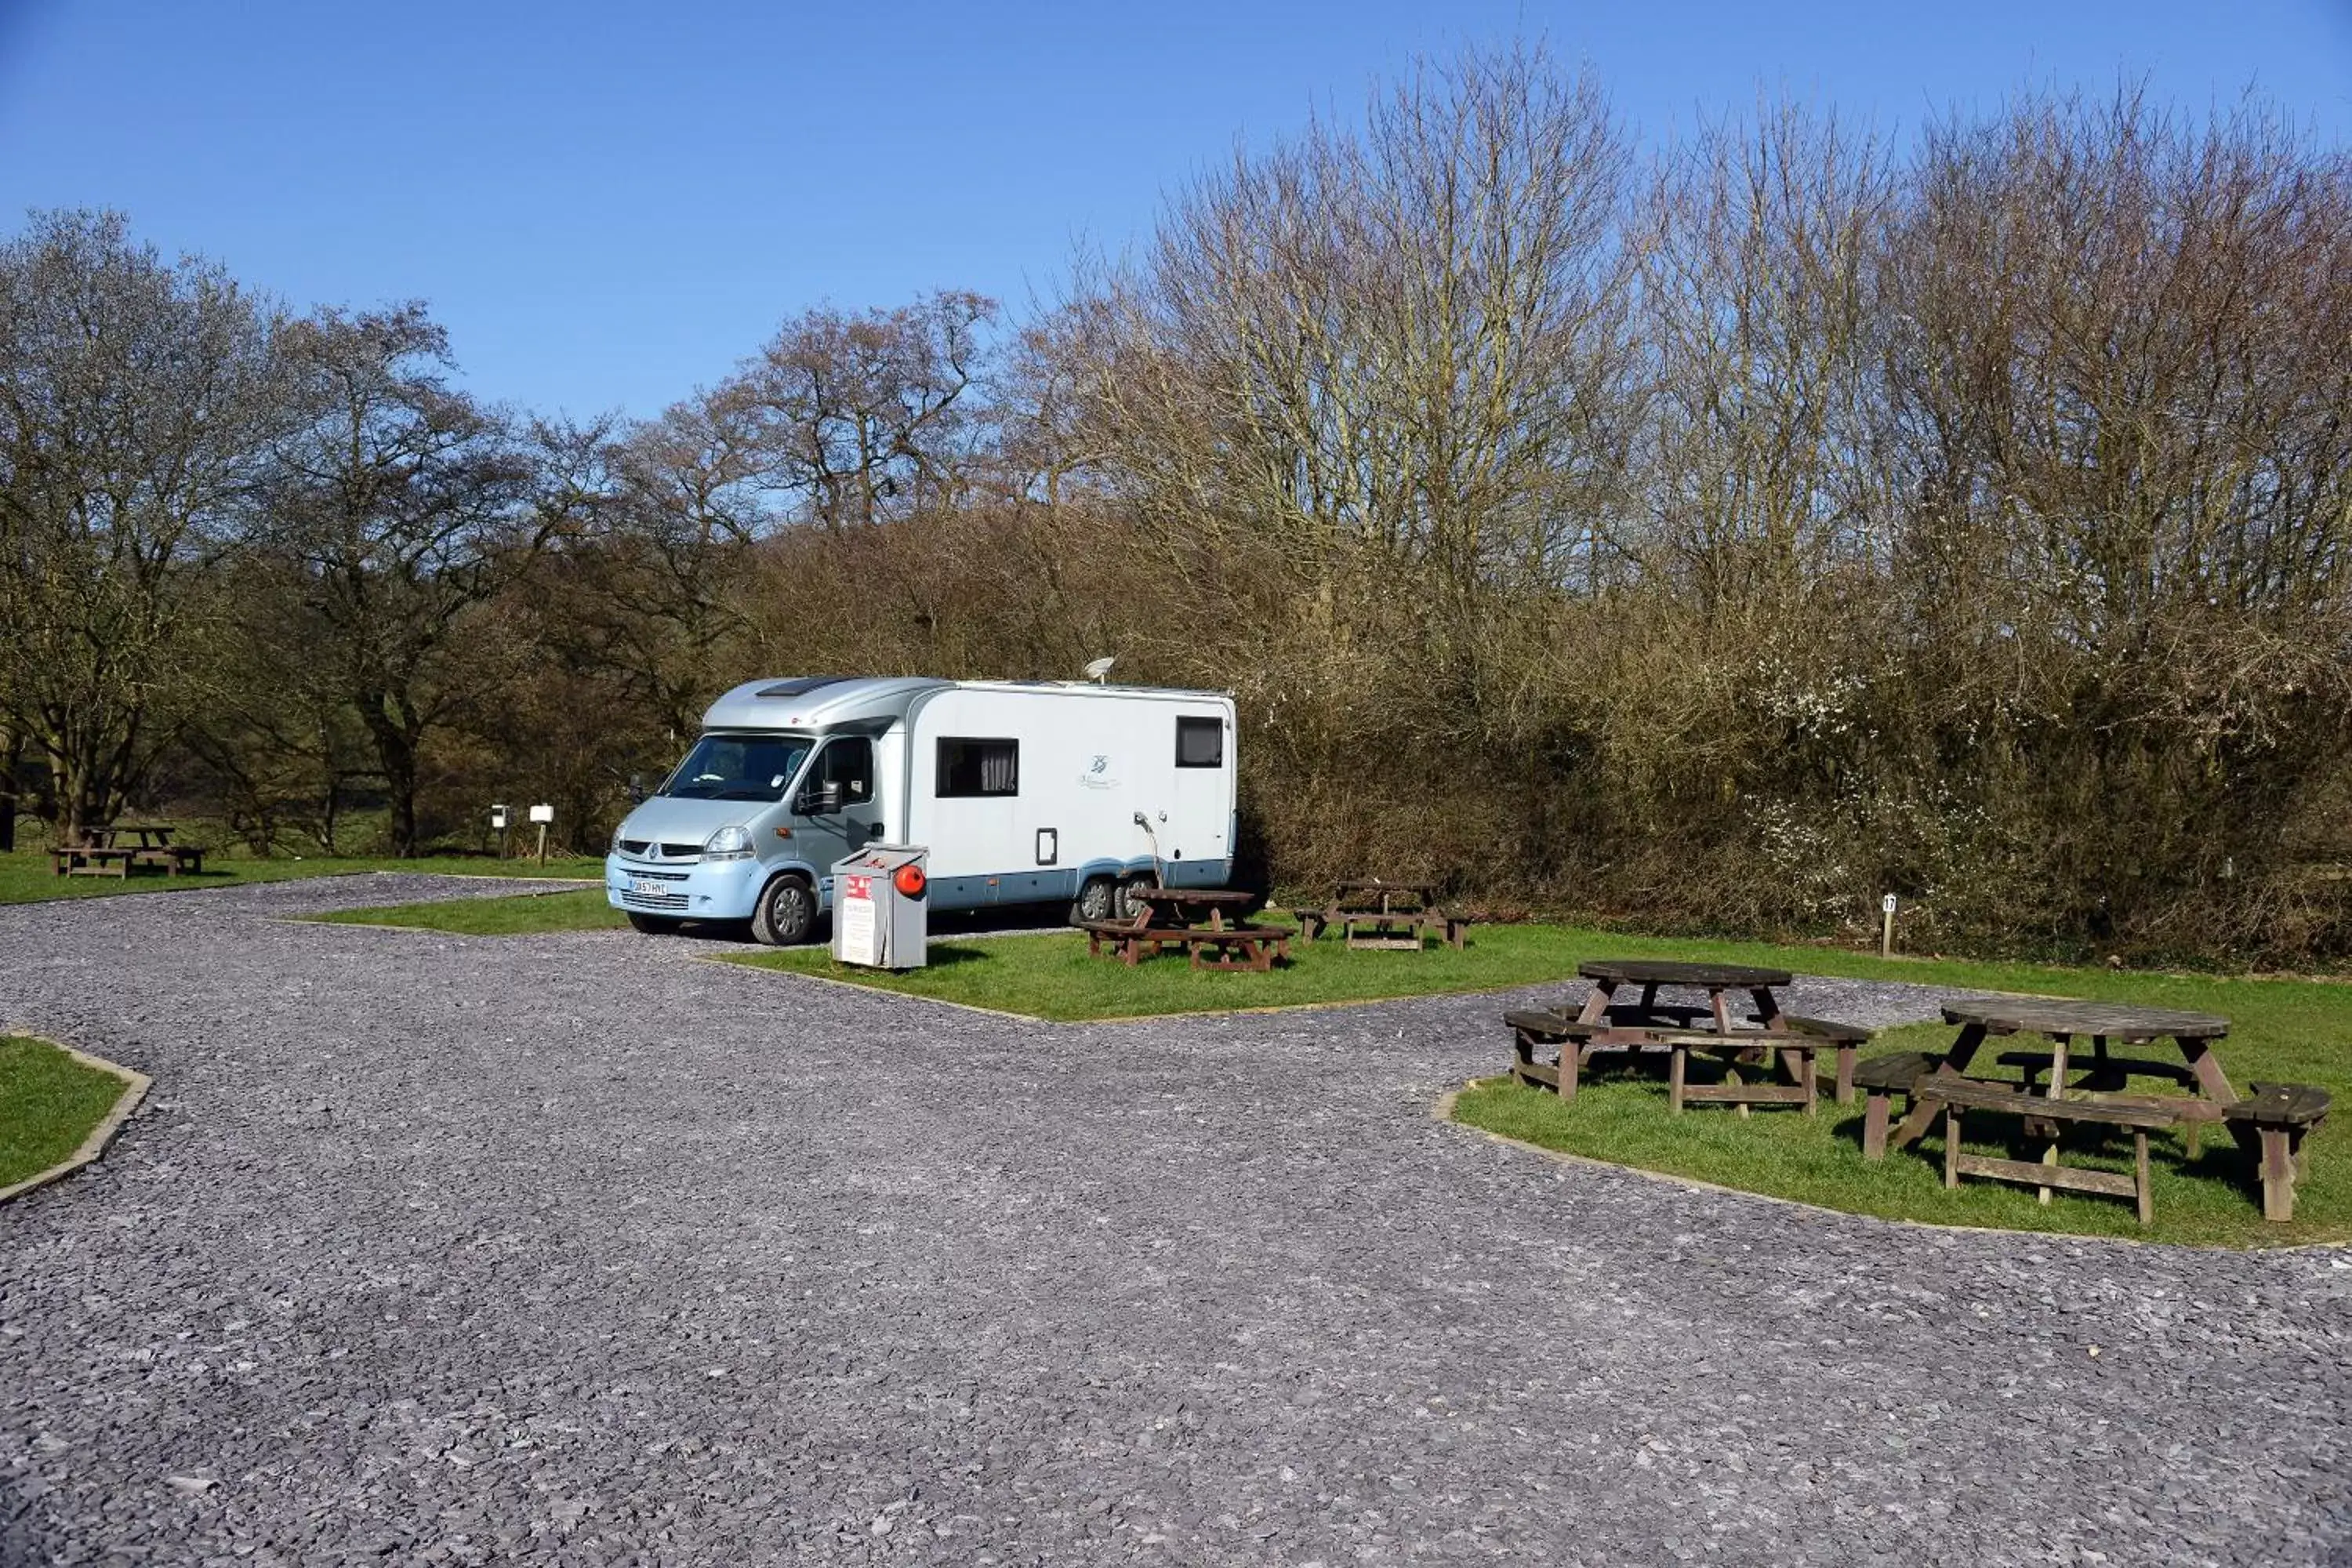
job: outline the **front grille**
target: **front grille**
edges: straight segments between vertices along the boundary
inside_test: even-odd
[[[617,843],[621,854],[636,858],[656,858],[665,861],[689,862],[700,861],[704,848],[699,844],[663,842],[623,838]]]
[[[683,910],[688,907],[688,896],[683,893],[651,895],[632,891],[624,891],[620,897],[625,907],[646,910]]]

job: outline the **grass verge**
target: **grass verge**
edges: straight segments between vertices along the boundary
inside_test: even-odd
[[[2240,1090],[2255,1081],[2302,1081],[2326,1087],[2352,1110],[2352,986],[2326,981],[2116,972],[2005,963],[1890,960],[1824,948],[1637,937],[1571,928],[1526,925],[1474,929],[1467,952],[1350,952],[1332,940],[1294,946],[1294,963],[1271,973],[1196,972],[1176,954],[1129,968],[1088,955],[1082,937],[1062,935],[934,942],[927,969],[892,975],[836,965],[822,948],[730,954],[728,962],[1065,1022],[1223,1009],[1320,1005],[1569,982],[1585,958],[1637,955],[1770,964],[1805,974],[1904,981],[1958,989],[2041,993],[2222,1014],[2234,1023],[2220,1055]],[[2262,1222],[2249,1164],[2222,1128],[2208,1128],[2194,1163],[2178,1132],[2152,1137],[2156,1225],[2143,1232],[2126,1202],[2058,1193],[2045,1208],[2032,1190],[1973,1179],[1949,1193],[1941,1186],[1939,1132],[1877,1164],[1860,1157],[1860,1109],[1824,1101],[1817,1117],[1762,1109],[1745,1121],[1719,1107],[1668,1115],[1661,1081],[1631,1076],[1593,1080],[1571,1105],[1502,1079],[1475,1083],[1457,1099],[1457,1120],[1542,1147],[1860,1214],[1896,1219],[2228,1246],[2285,1245],[2352,1239],[2352,1129],[2322,1129],[2308,1142],[2311,1168],[2292,1225]],[[1941,1049],[1952,1031],[1933,1023],[1883,1031],[1867,1050]],[[2076,1139],[2069,1163],[2126,1169],[2128,1140],[2084,1149]],[[2002,1118],[1972,1117],[1969,1146],[2031,1156],[1993,1141],[2017,1131]],[[1497,1019],[1494,1051],[1499,1068],[1508,1047]]]
[[[457,934],[506,936],[625,927],[625,916],[609,906],[602,889],[496,898],[472,898],[411,903],[332,912],[309,917],[317,922],[398,927]]]
[[[122,1078],[83,1063],[51,1043],[26,1037],[0,1037],[0,1189],[42,1172],[72,1155],[128,1089]]]
[[[454,856],[407,859],[350,858],[207,858],[205,873],[171,877],[147,870],[126,878],[53,875],[46,852],[21,850],[0,856],[0,904],[137,894],[174,892],[362,872],[383,871],[521,878],[603,879],[603,861],[590,858],[551,859],[543,869],[534,861]]]

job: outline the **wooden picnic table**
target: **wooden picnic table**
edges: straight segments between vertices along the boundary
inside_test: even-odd
[[[1768,1029],[1780,1027],[1783,1016],[1773,992],[1793,984],[1793,975],[1787,971],[1748,966],[1661,960],[1612,959],[1583,962],[1577,972],[1592,984],[1577,1021],[1589,1023],[1606,1018],[1636,1028],[1671,1021],[1687,1025],[1693,1009],[1673,1007],[1661,1011],[1656,997],[1663,987],[1702,990],[1708,995],[1706,1013],[1717,1032],[1729,1033],[1735,1028],[1727,997],[1734,992],[1746,992],[1756,1007],[1759,1026]],[[1619,1003],[1616,993],[1630,984],[1642,988],[1639,1003]]]
[[[1144,916],[1136,923],[1169,927],[1202,927],[1214,931],[1225,929],[1228,922],[1245,923],[1248,916],[1262,908],[1265,900],[1255,893],[1242,889],[1155,887],[1134,889],[1130,897],[1144,909]]]
[[[1813,1112],[1818,1095],[1815,1058],[1825,1053],[1835,1058],[1834,1091],[1841,1103],[1852,1100],[1855,1056],[1870,1031],[1832,1022],[1787,1016],[1773,992],[1794,982],[1790,972],[1749,966],[1642,959],[1591,960],[1578,968],[1592,987],[1576,1015],[1515,1012],[1505,1016],[1515,1031],[1514,1074],[1525,1081],[1551,1083],[1564,1098],[1573,1098],[1580,1068],[1601,1052],[1668,1052],[1670,1109],[1678,1113],[1686,1100],[1732,1104],[1743,1117],[1753,1105],[1790,1103]],[[1686,1058],[1695,1049],[1724,1059],[1726,1077],[1721,1084],[1692,1085],[1685,1080]],[[1739,1071],[1743,1062],[1780,1070],[1789,1083],[1747,1082]],[[1667,987],[1704,992],[1706,1005],[1662,1003],[1657,994]],[[1557,1040],[1561,1047],[1556,1067],[1534,1061],[1534,1047]],[[1735,1021],[1731,996],[1744,993],[1755,1013]],[[1618,998],[1628,986],[1639,987],[1639,1000]]]
[[[1130,966],[1171,946],[1184,947],[1194,968],[1270,970],[1277,958],[1286,961],[1289,933],[1282,928],[1249,924],[1247,920],[1265,901],[1256,894],[1244,889],[1137,888],[1131,894],[1139,911],[1132,919],[1079,922],[1088,935],[1090,954],[1102,955],[1107,952]]]
[[[110,825],[88,828],[80,841],[51,848],[52,875],[110,875],[127,878],[133,866],[159,867],[167,876],[202,870],[203,849],[173,844],[173,825],[159,823]]]
[[[2192,1145],[2200,1124],[2223,1121],[2227,1109],[2239,1100],[2212,1046],[2229,1033],[2230,1020],[2220,1016],[2060,998],[1977,996],[1958,999],[1942,1007],[1944,1020],[1958,1031],[1931,1075],[1963,1079],[1987,1038],[2023,1034],[2042,1036],[2051,1041],[2050,1050],[2003,1053],[1999,1063],[2020,1068],[2024,1089],[2053,1100],[2067,1098],[2145,1106],[2158,1100],[2188,1125]],[[1906,1148],[1923,1135],[1937,1115],[1935,1104],[1917,1101],[1888,1138],[1893,1149]],[[2109,1046],[2146,1047],[2170,1038],[2181,1055],[2182,1063],[2110,1055]],[[2194,1089],[2194,1097],[2131,1095],[2124,1092],[2132,1078],[2156,1078]],[[2073,1048],[2078,1037],[2091,1042],[2087,1059]],[[2045,1086],[2035,1082],[2045,1070],[2050,1077]]]
[[[1294,908],[1289,911],[1298,922],[1302,940],[1314,941],[1328,927],[1339,926],[1346,945],[1355,949],[1421,950],[1425,934],[1433,934],[1458,951],[1465,945],[1468,918],[1437,910],[1435,884],[1402,882],[1374,878],[1343,880],[1335,884],[1333,896],[1324,907]]]

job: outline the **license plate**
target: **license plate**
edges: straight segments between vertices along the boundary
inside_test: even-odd
[[[645,879],[632,879],[629,889],[630,894],[639,897],[665,897],[669,890],[666,884],[658,880]]]

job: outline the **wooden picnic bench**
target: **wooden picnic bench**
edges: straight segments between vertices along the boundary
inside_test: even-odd
[[[2306,1085],[2262,1085],[2242,1099],[2231,1087],[2213,1047],[2229,1030],[2229,1021],[2217,1016],[2054,998],[1973,997],[1956,1000],[1943,1013],[1960,1031],[1945,1053],[1904,1052],[1862,1063],[1857,1077],[1868,1093],[1863,1153],[1873,1161],[1915,1142],[1940,1113],[1946,1116],[1947,1185],[1963,1174],[1983,1174],[2035,1185],[2045,1204],[2055,1188],[2135,1196],[2143,1225],[2153,1212],[2147,1184],[2146,1133],[2178,1126],[2193,1158],[2203,1126],[2222,1122],[2253,1162],[2266,1221],[2291,1220],[2299,1181],[2308,1173],[2303,1141],[2324,1121],[2331,1104],[2327,1090]],[[2038,1176],[2056,1164],[2061,1134],[2075,1122],[2131,1128],[2135,1143],[2135,1175],[2128,1180],[2114,1173],[2070,1172],[2063,1178]],[[2042,1162],[2001,1161],[1960,1151],[1956,1110],[2005,1111],[2021,1117],[2027,1137],[2045,1144]],[[2052,1049],[2002,1052],[1994,1059],[2021,1072],[2016,1086],[1971,1079],[1964,1073],[1987,1037],[2038,1032],[2051,1038]],[[2139,1047],[2169,1038],[2180,1048],[2182,1063],[2110,1053],[2110,1042]],[[2192,1093],[2129,1093],[2132,1079],[2158,1079]],[[1890,1127],[1892,1099],[1901,1093],[1910,1101],[1900,1123]],[[2090,1036],[2088,1056],[2073,1051],[2073,1041]]]
[[[1269,971],[1277,959],[1287,962],[1289,931],[1286,928],[1245,925],[1214,928],[1204,926],[1162,927],[1115,921],[1090,921],[1080,922],[1088,938],[1090,955],[1100,956],[1107,952],[1131,966],[1172,946],[1187,949],[1192,968]]]
[[[1811,1075],[1822,1056],[1834,1060],[1833,1089],[1840,1103],[1851,1100],[1858,1049],[1871,1036],[1860,1026],[1784,1015],[1775,993],[1794,982],[1790,972],[1752,966],[1635,958],[1589,960],[1577,972],[1591,984],[1572,1021],[1602,1026],[1578,1042],[1580,1061],[1609,1051],[1668,1051],[1670,1075],[1693,1049],[1720,1058],[1732,1049],[1724,1085],[1688,1087],[1673,1100],[1723,1100],[1741,1108],[1798,1100],[1811,1110],[1815,1101],[1809,1081],[1801,1096],[1786,1092],[1799,1086],[1749,1083],[1741,1077],[1741,1065],[1761,1063],[1769,1071],[1788,1047],[1788,1060]],[[1705,1004],[1661,1001],[1660,991],[1675,988],[1704,993]],[[1738,1005],[1746,1022],[1734,1021]]]
[[[1927,1071],[1913,1080],[1914,1102],[1931,1116],[1940,1110],[1945,1120],[1944,1185],[1956,1189],[1962,1175],[1976,1175],[2037,1187],[2042,1204],[2051,1203],[2053,1189],[2133,1197],[2140,1225],[2149,1225],[2153,1216],[2147,1141],[2148,1131],[2176,1126],[2188,1101],[2118,1103],[2104,1100],[2057,1099],[1949,1074]],[[2128,1129],[2134,1143],[2134,1168],[2130,1174],[2061,1165],[2059,1156],[2062,1130],[2074,1123]],[[1967,1153],[1963,1148],[1963,1114],[1974,1110],[2012,1114],[2024,1119],[2029,1137],[2039,1137],[2046,1145],[2041,1161],[2034,1162]]]
[[[79,842],[53,847],[49,853],[53,876],[109,875],[126,879],[134,867],[153,867],[168,876],[202,871],[204,851],[198,847],[173,844],[173,826],[167,824],[124,824],[89,829]]]
[[[1339,882],[1328,903],[1319,907],[1292,907],[1287,910],[1297,922],[1302,941],[1315,942],[1327,928],[1339,927],[1347,946],[1355,949],[1421,951],[1427,937],[1433,936],[1458,951],[1465,946],[1469,916],[1435,908],[1436,888],[1430,884],[1390,882],[1378,878]]]
[[[1246,917],[1263,905],[1257,894],[1240,889],[1146,888],[1133,890],[1138,912],[1131,919],[1079,922],[1088,937],[1090,955],[1100,956],[1107,952],[1131,966],[1171,947],[1184,947],[1193,968],[1269,970],[1277,959],[1287,962],[1290,932],[1285,928],[1248,924]]]
[[[1505,1021],[1513,1032],[1512,1075],[1517,1081],[1550,1087],[1566,1101],[1576,1099],[1582,1063],[1599,1049],[1657,1053],[1667,1057],[1669,1113],[1680,1114],[1688,1103],[1731,1103],[1744,1115],[1754,1105],[1795,1104],[1810,1115],[1817,1111],[1820,1056],[1852,1051],[1853,1045],[1828,1035],[1788,1029],[1746,1030],[1727,1034],[1699,1027],[1649,1026],[1633,1030],[1607,1020],[1577,1020],[1559,1012],[1538,1009],[1507,1012]],[[1687,1069],[1691,1054],[1707,1055],[1721,1063],[1724,1077],[1717,1083],[1691,1083]],[[1761,1066],[1768,1081],[1748,1081],[1742,1068]],[[1768,1080],[1775,1066],[1789,1078],[1785,1084]]]
[[[2200,1125],[2221,1121],[2225,1107],[2238,1100],[2211,1047],[2228,1033],[2230,1021],[2218,1016],[2058,998],[2022,996],[1981,996],[1958,998],[1942,1007],[1943,1016],[1959,1031],[1933,1070],[1940,1075],[1963,1078],[1987,1038],[2024,1033],[2043,1035],[2053,1042],[2050,1051],[2007,1052],[2004,1059],[2024,1070],[2021,1088],[2052,1100],[2091,1094],[2110,1103],[2159,1103],[2175,1110],[2177,1121],[2187,1124],[2192,1150]],[[1906,1148],[1925,1132],[1936,1112],[1915,1094],[1911,1109],[1888,1136],[1891,1148]],[[2179,1082],[2185,1077],[2196,1096],[2129,1096],[2120,1090],[2131,1077],[2154,1076]],[[2167,1038],[2174,1040],[2185,1061],[2179,1066],[2148,1058],[2109,1055],[2110,1043],[2144,1047]],[[2074,1040],[2087,1036],[2092,1048],[2087,1058],[2074,1050]],[[2045,1071],[2049,1080],[2036,1088]]]
[[[2297,1185],[2309,1170],[2304,1140],[2323,1122],[2330,1108],[2331,1097],[2326,1089],[2307,1085],[2255,1085],[2252,1094],[2225,1109],[2224,1119],[2235,1139],[2254,1158],[2262,1189],[2264,1220],[2282,1223],[2292,1220]]]

